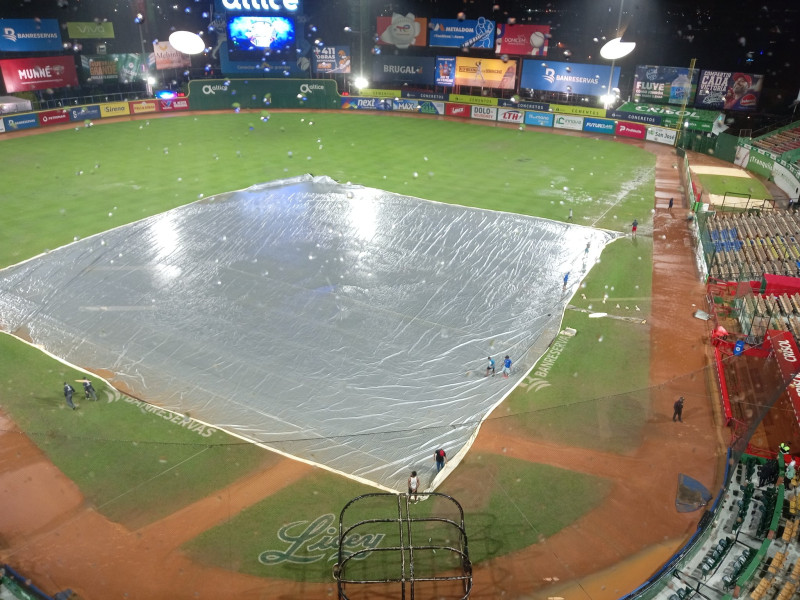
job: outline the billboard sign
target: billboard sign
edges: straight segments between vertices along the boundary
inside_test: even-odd
[[[471,106],[471,118],[475,119],[495,121],[497,118],[497,113],[498,109],[496,107],[480,106]]]
[[[383,45],[391,45],[401,49],[406,49],[411,46],[426,47],[427,18],[417,18],[411,13],[404,15],[395,12],[391,17],[383,16],[377,16],[377,43]]]
[[[496,54],[522,55],[533,56],[547,56],[548,46],[548,41],[550,37],[550,27],[545,25],[532,25],[498,24],[497,29]]]
[[[616,122],[612,120],[587,117],[584,119],[583,130],[587,132],[601,133],[605,134],[614,135],[616,130]]]
[[[527,111],[525,114],[525,119],[524,121],[526,125],[530,125],[542,127],[553,127],[554,121],[554,114],[541,112]]]
[[[39,123],[41,126],[45,126],[69,123],[70,121],[70,116],[68,111],[64,109],[58,109],[56,110],[44,111],[38,113]]]
[[[464,118],[469,118],[471,114],[471,105],[466,104],[450,103],[445,103],[445,114],[448,116],[452,116]]]
[[[377,82],[397,82],[430,85],[434,84],[434,57],[429,57],[382,54],[374,57],[373,62],[373,80]]]
[[[158,103],[160,111],[174,111],[189,110],[190,107],[188,98],[163,99],[159,99]]]
[[[476,20],[440,19],[431,19],[429,42],[429,46],[434,47],[469,48],[481,48],[490,49],[494,48],[495,22],[482,17]]]
[[[456,57],[436,57],[435,70],[435,86],[453,87],[455,84],[456,62]]]
[[[646,140],[669,145],[675,145],[677,137],[677,131],[673,129],[668,129],[661,127],[648,127],[646,136]]]
[[[67,34],[70,39],[111,39],[115,38],[113,23],[107,21],[105,22],[67,22]]]
[[[36,114],[27,114],[23,115],[4,117],[3,121],[6,132],[11,132],[25,129],[34,128],[39,126],[39,121]]]
[[[81,55],[81,75],[87,82],[94,83],[115,82],[119,80],[118,65],[118,61],[114,59],[114,55],[100,56],[93,56]]]
[[[627,102],[614,111],[609,111],[609,117],[619,119],[639,122],[673,128],[678,127],[686,127],[693,130],[711,131],[714,123],[722,115],[718,111],[704,110],[691,107],[682,108],[674,106]]]
[[[419,105],[416,100],[399,98],[395,98],[393,101],[393,105],[392,110],[396,111],[405,112],[419,112]]]
[[[646,135],[646,126],[640,123],[618,122],[616,129],[616,134],[620,136],[638,139],[645,139]]]
[[[319,47],[315,46],[313,50],[314,62],[314,70],[316,74],[339,73],[351,73],[351,55],[349,46],[325,46]]]
[[[0,67],[7,92],[11,93],[16,92],[65,87],[79,85],[73,56],[55,56],[53,57],[27,58],[0,60]]]
[[[504,108],[497,108],[497,120],[500,122],[519,124],[524,124],[524,111]]]
[[[456,60],[455,84],[474,87],[510,90],[515,89],[516,75],[516,60],[505,61],[494,59],[467,57],[458,56]]]
[[[634,78],[633,97],[634,102],[649,102],[663,104],[672,104],[681,105],[686,101],[691,104],[698,80],[699,71],[695,69],[690,76],[690,68],[646,65],[640,65],[636,67]]]
[[[112,102],[110,103],[104,103],[99,105],[102,118],[130,115],[130,107],[128,102]]]
[[[406,90],[402,90],[400,95],[405,98],[408,98],[420,100],[445,101],[447,98],[446,94],[440,93],[435,93],[413,90]]]
[[[191,66],[191,60],[189,56],[182,53],[177,50],[171,45],[169,41],[153,41],[153,51],[155,59],[155,65],[157,70],[177,68],[182,68]]]
[[[130,110],[131,114],[136,114],[151,113],[158,112],[159,109],[158,104],[158,100],[142,100],[130,102]]]
[[[523,63],[520,87],[528,89],[573,94],[600,96],[606,94],[610,80],[611,88],[618,87],[620,67],[614,67],[612,76],[611,66],[576,63],[543,62],[526,58]]]
[[[343,97],[341,101],[341,108],[347,110],[372,110],[391,111],[393,100],[384,98]]]
[[[708,109],[717,109],[751,111],[756,110],[763,84],[763,75],[704,70],[700,72],[695,99],[695,106]]]
[[[0,52],[51,52],[63,50],[58,19],[0,19]]]
[[[520,109],[536,111],[546,111],[550,110],[550,104],[548,103],[525,101],[521,101],[515,102],[511,100],[503,99],[498,99],[498,106],[512,107]]]
[[[556,128],[580,131],[583,129],[583,123],[584,117],[559,114],[554,116],[554,127]]]
[[[424,100],[418,101],[419,107],[419,112],[423,114],[445,115],[445,106],[444,102]]]
[[[261,3],[257,0],[214,0],[214,4],[216,12],[221,12],[236,13],[244,11],[251,13],[262,14],[285,13],[293,14],[299,12],[301,8],[301,4],[300,0],[261,0]]]
[[[101,118],[101,113],[99,105],[88,105],[69,109],[69,116],[72,121],[83,121]]]

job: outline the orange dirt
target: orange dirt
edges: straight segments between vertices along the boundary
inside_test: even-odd
[[[674,148],[630,141],[657,155],[654,228],[653,313],[650,318],[652,407],[642,446],[629,457],[558,446],[520,437],[502,419],[486,421],[471,452],[500,454],[609,478],[614,486],[605,503],[567,528],[539,544],[475,567],[472,598],[617,598],[638,586],[694,533],[701,513],[677,513],[674,504],[678,473],[686,473],[715,490],[720,486],[725,437],[717,426],[715,384],[702,376],[707,365],[707,323],[693,317],[694,310],[705,307],[704,288],[699,282],[692,256],[692,242],[685,215]],[[0,559],[13,564],[50,594],[69,587],[87,600],[128,599],[224,598],[286,600],[336,597],[335,583],[311,584],[261,578],[195,564],[180,552],[179,545],[308,474],[313,467],[286,459],[142,529],[130,531],[108,520],[84,503],[79,490],[45,458],[41,451],[7,421],[0,423]],[[687,397],[683,423],[672,423],[672,403],[680,395]],[[669,197],[677,199],[672,213],[666,209]],[[699,375],[675,381],[674,377],[694,372]]]

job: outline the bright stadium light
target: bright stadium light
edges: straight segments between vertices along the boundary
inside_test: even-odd
[[[362,76],[359,76],[354,79],[354,83],[355,87],[359,90],[366,88],[369,86],[369,82],[366,78]]]
[[[636,45],[636,42],[623,42],[620,36],[609,41],[601,48],[600,53],[603,58],[610,60],[614,60],[625,57],[633,51]]]
[[[198,34],[188,31],[175,31],[169,35],[169,42],[175,49],[184,54],[191,55],[199,54],[203,52],[205,48],[205,44],[203,40]]]

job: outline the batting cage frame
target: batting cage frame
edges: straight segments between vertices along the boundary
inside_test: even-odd
[[[374,593],[384,593],[389,597],[412,600],[422,600],[427,598],[468,600],[472,587],[472,566],[469,556],[463,509],[455,499],[445,494],[432,492],[415,494],[371,493],[358,496],[347,503],[340,513],[337,562],[333,568],[333,575],[336,580],[339,600],[355,600],[359,598],[375,597]],[[388,540],[389,544],[364,544],[364,540]],[[356,540],[361,543],[361,549],[350,552],[349,547],[356,547]]]

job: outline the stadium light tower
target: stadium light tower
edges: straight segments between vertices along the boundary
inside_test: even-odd
[[[617,36],[608,42],[601,48],[600,53],[601,57],[611,61],[611,68],[609,76],[609,81],[605,95],[601,98],[606,109],[617,100],[617,94],[612,91],[612,84],[615,61],[626,56],[632,52],[636,46],[635,42],[622,42],[622,32],[620,32],[622,19],[624,0],[620,0],[620,4],[617,28],[616,32]]]

